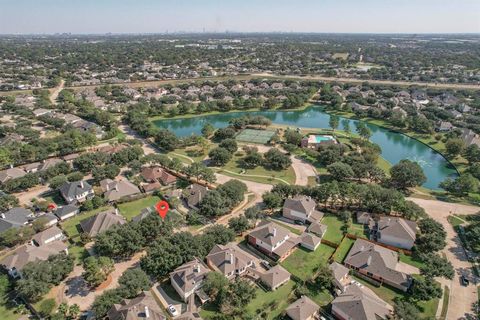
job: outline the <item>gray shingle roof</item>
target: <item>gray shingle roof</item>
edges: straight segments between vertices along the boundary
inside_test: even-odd
[[[286,199],[284,204],[284,208],[289,208],[289,209],[304,213],[308,215],[309,214],[315,209],[316,205],[315,201],[312,198],[304,196],[297,196],[293,198],[288,198]]]
[[[286,312],[289,317],[293,320],[304,320],[309,319],[318,311],[320,307],[314,302],[306,296],[302,296],[301,298],[297,300],[289,306],[287,307]]]
[[[403,239],[406,239],[415,241],[416,238],[417,226],[416,222],[396,217],[382,217],[377,221],[378,230],[383,236],[388,235]]]
[[[65,197],[69,198],[73,198],[86,192],[92,190],[92,187],[88,182],[84,181],[77,181],[73,182],[65,182],[65,183],[61,185],[59,189],[62,194]]]
[[[113,208],[112,210],[101,212],[96,215],[89,218],[85,219],[80,222],[80,225],[83,231],[89,234],[90,237],[93,237],[100,233],[105,231],[115,225],[121,225],[127,223],[124,217],[120,215],[115,214],[115,210]]]
[[[28,223],[33,218],[33,214],[30,210],[23,208],[19,207],[15,207],[7,211],[2,214],[4,217],[3,219],[14,224],[18,224],[22,225]]]
[[[67,205],[60,207],[55,211],[55,215],[60,218],[61,218],[78,210],[79,210],[79,208],[73,205]]]
[[[182,289],[184,293],[192,290],[199,283],[203,281],[210,270],[202,261],[197,258],[182,265],[174,270],[170,275],[170,279],[177,284],[178,287]]]

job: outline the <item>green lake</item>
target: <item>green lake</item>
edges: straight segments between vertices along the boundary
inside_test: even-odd
[[[423,169],[427,177],[427,181],[423,186],[430,189],[439,189],[439,183],[449,177],[455,177],[457,172],[442,155],[421,142],[402,134],[369,123],[365,123],[372,132],[371,141],[379,145],[382,150],[382,157],[394,165],[403,159],[409,159],[418,162]],[[201,134],[201,130],[205,123],[209,123],[217,128],[226,127],[231,119],[240,117],[246,115],[259,115],[264,116],[270,119],[272,123],[291,126],[294,128],[298,127],[307,128],[329,128],[329,121],[330,115],[323,111],[320,106],[312,106],[305,109],[296,111],[273,111],[235,112],[200,116],[189,118],[163,119],[154,121],[154,124],[159,127],[169,129],[178,136],[187,136],[193,134]],[[349,121],[351,130],[355,130],[355,122],[360,120],[346,119]],[[343,125],[341,120],[339,129],[343,129]]]

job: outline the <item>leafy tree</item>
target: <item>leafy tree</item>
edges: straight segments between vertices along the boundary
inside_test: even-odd
[[[247,191],[247,187],[245,183],[235,179],[232,179],[219,186],[216,190],[222,195],[229,200],[230,204],[229,206],[230,208],[238,204],[244,200],[244,196]]]
[[[207,138],[208,138],[214,133],[215,129],[213,125],[207,122],[202,128],[201,132],[204,137]]]
[[[51,315],[54,310],[56,306],[56,304],[55,299],[51,298],[49,298],[42,301],[39,306],[39,312],[43,317],[47,317]]]
[[[250,225],[249,221],[243,214],[242,216],[236,217],[231,218],[229,221],[229,228],[230,228],[236,232],[238,234],[240,234],[249,229]]]
[[[480,147],[475,144],[472,144],[466,148],[465,149],[464,154],[463,156],[467,159],[470,164],[473,164],[477,162],[480,162]]]
[[[355,124],[357,133],[364,139],[367,140],[370,138],[371,134],[371,130],[366,126],[364,122],[358,121]]]
[[[102,167],[97,167],[92,170],[92,175],[95,181],[99,182],[105,179],[115,179],[116,175],[117,177],[120,172],[120,169],[118,165],[114,164],[108,164]]]
[[[90,286],[95,287],[99,285],[106,280],[108,276],[114,269],[114,265],[113,260],[107,257],[100,256],[98,258],[91,256],[84,260],[84,272],[82,275],[84,279]]]
[[[471,192],[475,193],[478,189],[478,184],[479,186],[478,180],[473,177],[470,173],[463,173],[458,177],[454,180],[450,178],[448,178],[439,185],[448,192],[455,196],[462,197],[467,196]]]
[[[421,274],[428,278],[441,277],[441,276],[451,280],[454,276],[454,270],[451,262],[447,259],[435,253],[426,253],[422,258],[424,265],[420,268]]]
[[[199,205],[199,214],[208,217],[216,217],[221,216],[225,214],[229,211],[231,204],[231,200],[227,198],[221,193],[217,190],[211,190],[205,195]]]
[[[17,198],[13,195],[8,194],[4,194],[0,196],[0,211],[2,212],[7,211],[10,209],[19,205],[19,202]]]
[[[219,306],[220,311],[224,314],[236,314],[246,306],[256,295],[256,291],[254,287],[246,280],[236,278],[235,281],[229,283],[228,288],[222,291],[220,295],[217,299]]]
[[[238,145],[235,139],[230,139],[224,139],[218,146],[227,150],[232,154],[236,152],[238,148]]]
[[[303,135],[295,130],[287,129],[284,134],[284,137],[287,143],[290,144],[297,146],[299,146],[303,137]]]
[[[401,203],[400,203],[397,209],[400,215],[401,214],[405,219],[412,220],[418,220],[427,217],[425,210],[414,202],[410,201],[405,201]]]
[[[209,153],[209,157],[212,164],[216,166],[225,166],[232,158],[232,153],[230,152],[226,149],[221,147],[219,147],[212,149]]]
[[[334,278],[332,272],[328,266],[326,265],[322,265],[317,268],[313,282],[318,289],[323,290],[327,289],[328,290],[332,288]]]
[[[333,179],[337,180],[338,181],[344,181],[349,179],[353,177],[354,173],[351,167],[351,166],[346,163],[340,162],[336,162],[332,164],[331,164],[327,167],[327,171],[329,172]]]
[[[395,299],[394,310],[394,319],[397,320],[416,320],[420,318],[420,314],[417,306],[413,303],[407,300],[403,299],[397,299],[399,298]]]
[[[100,295],[96,297],[92,305],[92,310],[96,319],[103,319],[107,313],[114,304],[120,303],[123,297],[121,295],[121,290],[117,289],[111,289],[107,290]]]
[[[421,220],[418,224],[420,230],[420,234],[416,240],[415,250],[421,253],[429,253],[438,251],[442,249],[446,246],[446,232],[441,224],[431,218],[426,218]]]
[[[275,170],[284,170],[288,168],[292,163],[290,157],[286,155],[279,150],[275,148],[271,148],[269,151],[264,154],[266,165],[271,168]]]
[[[211,183],[215,182],[216,178],[212,169],[207,167],[201,162],[195,162],[188,166],[185,170],[185,174],[190,177],[194,177],[198,180],[196,181],[203,180]]]
[[[350,128],[350,121],[347,119],[343,119],[341,122],[344,130],[346,133],[350,133],[351,129]]]
[[[332,129],[334,131],[338,128],[340,120],[339,116],[335,115],[331,115],[329,121],[329,125]]]
[[[59,175],[59,176],[54,177],[49,180],[49,187],[52,189],[57,189],[62,185],[67,182],[68,182],[67,176],[63,175]]]
[[[242,160],[242,166],[245,168],[249,169],[253,169],[263,164],[263,156],[258,152],[249,152]]]
[[[128,298],[133,298],[139,294],[142,291],[148,290],[150,287],[150,281],[147,275],[143,270],[139,268],[133,269],[127,269],[120,277],[118,282],[120,286],[120,290],[122,290],[122,296]]]
[[[446,151],[449,156],[453,158],[461,154],[465,146],[463,140],[457,138],[455,139],[449,139],[445,144]]]
[[[218,272],[211,272],[209,273],[208,273],[203,283],[202,289],[203,289],[211,299],[212,301],[216,301],[219,294],[223,292],[227,287],[229,283],[228,279],[225,276]]]
[[[416,278],[412,286],[409,290],[411,295],[413,299],[421,301],[426,301],[437,298],[441,298],[442,294],[442,290],[439,284],[432,278]]]
[[[176,135],[172,132],[166,129],[159,129],[154,138],[155,138],[155,142],[158,146],[166,151],[172,151],[180,145],[180,141]]]
[[[271,192],[267,192],[262,195],[263,200],[263,204],[264,202],[266,208],[269,209],[273,210],[279,207],[283,204],[283,198],[277,193]]]
[[[408,160],[404,159],[390,169],[391,181],[390,179],[392,185],[402,190],[408,190],[406,189],[422,185],[426,181],[426,177],[421,167],[415,162]]]
[[[235,137],[236,132],[233,128],[229,127],[225,127],[227,128],[221,128],[216,130],[213,137],[213,140],[217,141],[221,141],[225,139],[230,139]]]

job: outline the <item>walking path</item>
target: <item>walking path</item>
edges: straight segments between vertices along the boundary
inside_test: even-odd
[[[429,200],[414,198],[408,198],[412,201],[424,208],[428,215],[443,225],[447,233],[446,246],[443,251],[448,259],[452,264],[455,270],[454,280],[438,279],[441,284],[450,288],[450,294],[446,319],[453,320],[462,319],[468,315],[473,316],[472,305],[477,302],[477,284],[478,280],[472,272],[472,266],[467,257],[460,240],[457,234],[447,219],[449,215],[458,214],[475,214],[480,211],[480,207],[444,202],[436,200]],[[470,279],[471,284],[465,287],[461,284],[460,277],[463,275]]]
[[[50,102],[54,105],[58,102],[56,100],[60,92],[63,90],[65,82],[63,79],[61,79],[60,84],[56,87],[51,90],[50,98]]]

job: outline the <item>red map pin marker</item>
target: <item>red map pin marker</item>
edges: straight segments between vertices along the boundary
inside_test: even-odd
[[[159,201],[155,206],[158,213],[162,218],[162,219],[166,219],[165,218],[169,210],[169,204],[165,201]]]

